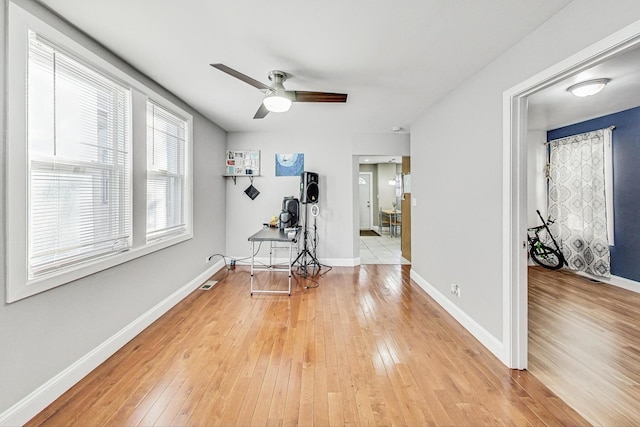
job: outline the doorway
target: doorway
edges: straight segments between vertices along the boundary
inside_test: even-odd
[[[640,43],[640,23],[636,23],[573,56],[569,59],[546,70],[505,92],[503,99],[505,118],[504,136],[503,140],[504,166],[503,174],[504,178],[504,253],[503,288],[505,297],[504,314],[505,359],[511,368],[526,369],[528,361],[528,293],[526,231],[528,224],[528,211],[536,207],[528,207],[527,199],[528,195],[528,142],[530,131],[529,103],[535,95],[559,82],[566,82],[597,66],[639,47]]]
[[[373,177],[373,172],[359,172],[359,218],[360,230],[373,230],[373,211],[372,209],[373,193],[372,181]]]
[[[404,215],[409,213],[404,210],[402,189],[403,175],[403,156],[389,156],[373,155],[371,156],[359,156],[358,161],[359,172],[358,176],[359,210],[359,258],[361,264],[410,264],[409,260],[403,257],[402,244],[410,239],[409,233],[404,233]],[[393,225],[390,219],[390,211],[394,219]]]
[[[532,149],[529,143],[539,129],[536,122],[540,117],[531,114],[539,105],[540,95],[555,88],[565,94],[569,83],[581,78],[594,78],[594,72],[622,58],[632,56],[640,47],[640,21],[504,92],[503,178],[504,198],[503,248],[504,342],[504,361],[512,368],[529,369],[529,342],[531,342],[531,370],[541,375],[540,379],[564,400],[571,401],[576,410],[594,424],[614,424],[599,418],[602,414],[617,414],[629,393],[628,383],[618,380],[626,375],[639,375],[626,356],[619,365],[599,356],[604,353],[610,356],[620,353],[626,348],[638,347],[636,341],[621,348],[615,329],[606,329],[605,322],[596,322],[593,309],[606,307],[604,297],[593,304],[595,290],[601,291],[610,285],[601,284],[595,287],[585,279],[570,272],[547,272],[540,269],[530,276],[527,260],[526,232],[531,214],[546,196],[546,187],[543,182],[535,192],[528,184],[544,167],[544,162],[538,162],[538,169],[535,160],[541,158],[539,149]],[[567,348],[576,343],[570,337],[582,339],[597,330],[602,332],[605,339],[597,343],[591,337],[587,346],[576,353],[563,352],[564,356],[570,354],[565,365],[550,349]],[[627,105],[612,111],[593,111],[559,126],[545,128],[549,130],[603,116],[635,106]],[[606,386],[578,373],[574,368],[576,362],[591,373],[603,373],[602,366],[607,366]],[[571,302],[572,310],[566,312],[566,297],[572,293],[588,299],[584,306]],[[555,312],[543,298],[547,293],[553,297],[549,301],[565,305]],[[548,284],[539,281],[540,271],[544,272],[545,280],[553,280],[548,292],[541,286]],[[574,107],[563,105],[559,115],[577,111]],[[610,286],[612,295],[619,297],[624,290]],[[569,286],[566,281],[569,277],[583,281]],[[547,109],[542,116],[557,118],[557,115]],[[536,136],[546,141],[546,130]],[[628,407],[635,412],[636,397]],[[571,313],[579,318],[573,321],[566,318]],[[625,321],[610,315],[619,325]],[[634,296],[623,295],[622,301],[627,301]],[[626,88],[629,95],[639,90]],[[615,308],[615,315],[627,313]],[[575,329],[586,326],[586,333]],[[621,77],[611,81],[624,82]],[[583,287],[583,292],[572,292]],[[633,65],[638,69],[639,59]],[[553,320],[553,314],[561,316]],[[613,401],[606,402],[613,395]],[[566,368],[550,370],[562,366]]]

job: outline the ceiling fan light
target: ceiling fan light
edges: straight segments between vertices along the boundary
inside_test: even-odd
[[[285,112],[289,110],[291,106],[292,102],[291,100],[285,97],[277,95],[269,95],[264,98],[263,103],[266,108],[271,112]]]
[[[566,89],[575,96],[580,97],[585,97],[594,95],[602,91],[607,84],[611,80],[606,78],[597,79],[586,81],[571,86]]]

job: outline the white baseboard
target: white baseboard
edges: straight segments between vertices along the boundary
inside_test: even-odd
[[[146,312],[108,339],[25,397],[0,415],[0,426],[10,426],[23,425],[31,419],[121,348],[127,343],[187,296],[207,279],[214,274],[225,265],[222,260],[211,266],[192,280]]]
[[[492,353],[503,363],[508,366],[505,356],[505,351],[504,344],[480,325],[473,319],[433,286],[412,269],[410,271],[410,278],[417,284],[443,308],[459,323],[477,339]]]
[[[629,279],[618,276],[613,275],[609,278],[605,278],[591,275],[587,273],[580,271],[575,271],[576,274],[592,279],[596,280],[618,287],[638,293],[640,293],[640,283]]]
[[[320,258],[319,260],[322,264],[330,266],[343,267],[351,267],[355,266],[360,265],[360,257],[356,258]]]
[[[355,266],[360,265],[360,257],[356,258],[319,258],[320,263],[324,265],[330,266],[351,267]],[[280,264],[285,265],[289,262],[288,258],[278,257],[273,257],[271,261],[272,264]],[[269,257],[255,257],[255,263],[263,266],[269,264]],[[244,259],[241,261],[237,261],[237,265],[251,265],[251,260]],[[245,258],[244,257],[235,258],[235,259]],[[297,255],[294,254],[294,260]]]

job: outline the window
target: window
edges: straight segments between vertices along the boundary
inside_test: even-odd
[[[192,116],[161,95],[85,47],[94,43],[80,44],[12,2],[8,2],[6,112],[6,228],[6,301],[10,303],[84,277],[192,238]]]
[[[188,131],[188,121],[152,101],[147,100],[147,220],[146,225],[147,241],[151,241],[185,231],[184,201],[185,169],[185,144]]]
[[[128,129],[129,105],[129,90],[61,51],[34,33],[30,31],[28,54],[27,136],[29,173],[28,270],[31,278],[102,256],[131,248],[130,177],[128,155],[130,144]]]
[[[607,184],[612,181],[611,170],[611,128],[566,137],[550,142],[550,159],[548,196],[549,204],[549,215],[557,221],[551,228],[560,244],[570,269],[582,271],[595,275],[608,277],[610,273],[610,246],[613,242],[613,216],[612,205],[608,199],[612,200],[612,196]]]

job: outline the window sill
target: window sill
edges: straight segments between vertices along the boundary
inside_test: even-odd
[[[47,276],[25,281],[17,278],[13,278],[9,275],[7,279],[7,295],[6,300],[8,304],[85,277],[166,248],[193,238],[193,233],[189,231],[178,236],[155,242],[113,255],[82,264],[72,268]]]

